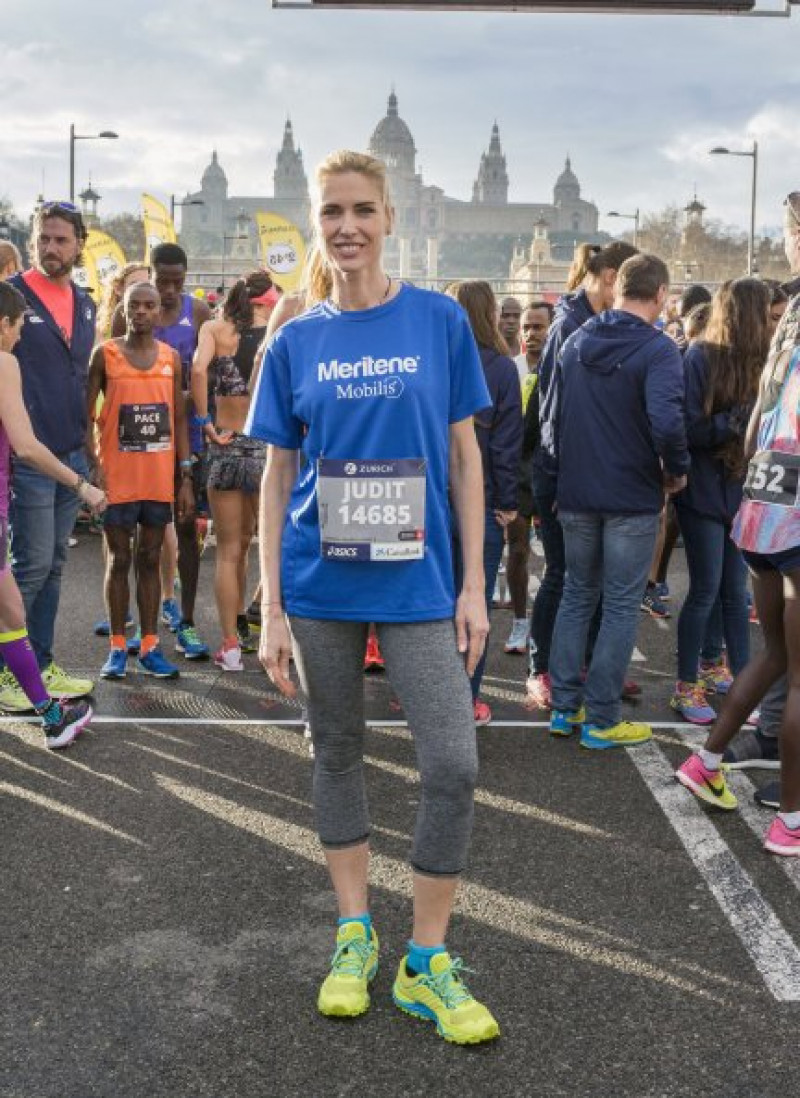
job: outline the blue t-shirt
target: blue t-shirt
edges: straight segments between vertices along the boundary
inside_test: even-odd
[[[476,344],[465,313],[452,298],[404,284],[391,302],[365,311],[338,311],[326,301],[278,330],[267,351],[244,432],[284,449],[302,449],[305,461],[292,491],[282,541],[282,589],[286,612],[301,617],[340,620],[409,622],[452,618],[455,606],[448,496],[449,426],[491,405]],[[317,500],[318,459],[346,462],[408,460],[425,462],[425,551],[420,560],[384,561],[323,559]]]

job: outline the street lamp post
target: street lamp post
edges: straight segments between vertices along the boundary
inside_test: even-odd
[[[119,135],[115,132],[111,131],[101,131],[99,134],[87,135],[76,134],[74,122],[70,127],[69,150],[69,199],[72,204],[75,200],[75,143],[80,140],[114,139],[118,139]]]
[[[190,206],[204,206],[205,204],[204,200],[195,198],[181,201],[182,200],[177,200],[173,193],[170,197],[170,208],[171,218],[174,226],[176,208]]]
[[[634,247],[638,247],[640,220],[640,211],[638,207],[633,214],[611,211],[606,215],[609,217],[626,219],[634,221],[634,236],[633,243]]]
[[[223,245],[221,259],[221,284],[219,290],[220,294],[224,296],[225,288],[225,272],[226,246],[228,241],[232,241],[248,239],[247,227],[248,221],[247,216],[242,209],[236,218],[237,231],[232,234],[223,234],[222,239]]]
[[[751,208],[750,217],[750,228],[748,246],[748,259],[747,272],[749,276],[753,275],[755,267],[755,232],[757,197],[758,151],[758,143],[754,139],[752,149],[739,151],[729,149],[725,147],[716,147],[709,150],[709,155],[725,155],[752,158]]]

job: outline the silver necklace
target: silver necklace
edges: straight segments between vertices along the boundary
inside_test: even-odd
[[[387,275],[387,283],[385,291],[379,302],[374,306],[367,306],[367,308],[372,308],[379,307],[386,303],[393,285],[393,281],[392,277]],[[333,298],[329,298],[330,305],[337,311],[342,312],[341,307],[338,302],[334,301]]]

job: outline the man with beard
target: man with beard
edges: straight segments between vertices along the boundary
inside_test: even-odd
[[[21,336],[15,350],[20,366],[23,396],[36,437],[82,479],[89,474],[85,455],[87,368],[95,337],[95,307],[92,301],[71,279],[72,270],[79,265],[87,231],[79,210],[68,202],[43,203],[34,214],[32,230],[33,267],[8,280],[25,296],[27,310]],[[70,676],[54,662],[53,649],[61,580],[70,535],[81,503],[77,494],[19,459],[14,465],[13,498],[10,517],[13,534],[14,575],[22,595],[30,640],[49,693],[57,698],[76,698],[91,693],[93,681]],[[0,674],[0,707],[12,710],[28,710],[30,703],[7,667]]]

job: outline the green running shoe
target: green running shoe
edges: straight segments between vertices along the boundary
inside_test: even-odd
[[[364,925],[359,921],[349,921],[339,927],[330,972],[321,986],[318,997],[318,1009],[324,1015],[332,1017],[356,1017],[366,1012],[370,1004],[368,986],[377,973],[379,944],[374,928],[368,941]]]
[[[463,981],[461,972],[466,971],[460,958],[451,959],[447,952],[434,954],[430,962],[431,974],[410,975],[407,969],[405,956],[401,961],[393,989],[393,1001],[403,1011],[414,1016],[435,1022],[439,1034],[447,1041],[459,1044],[476,1044],[496,1038],[500,1033],[499,1025],[488,1009],[474,998]]]

